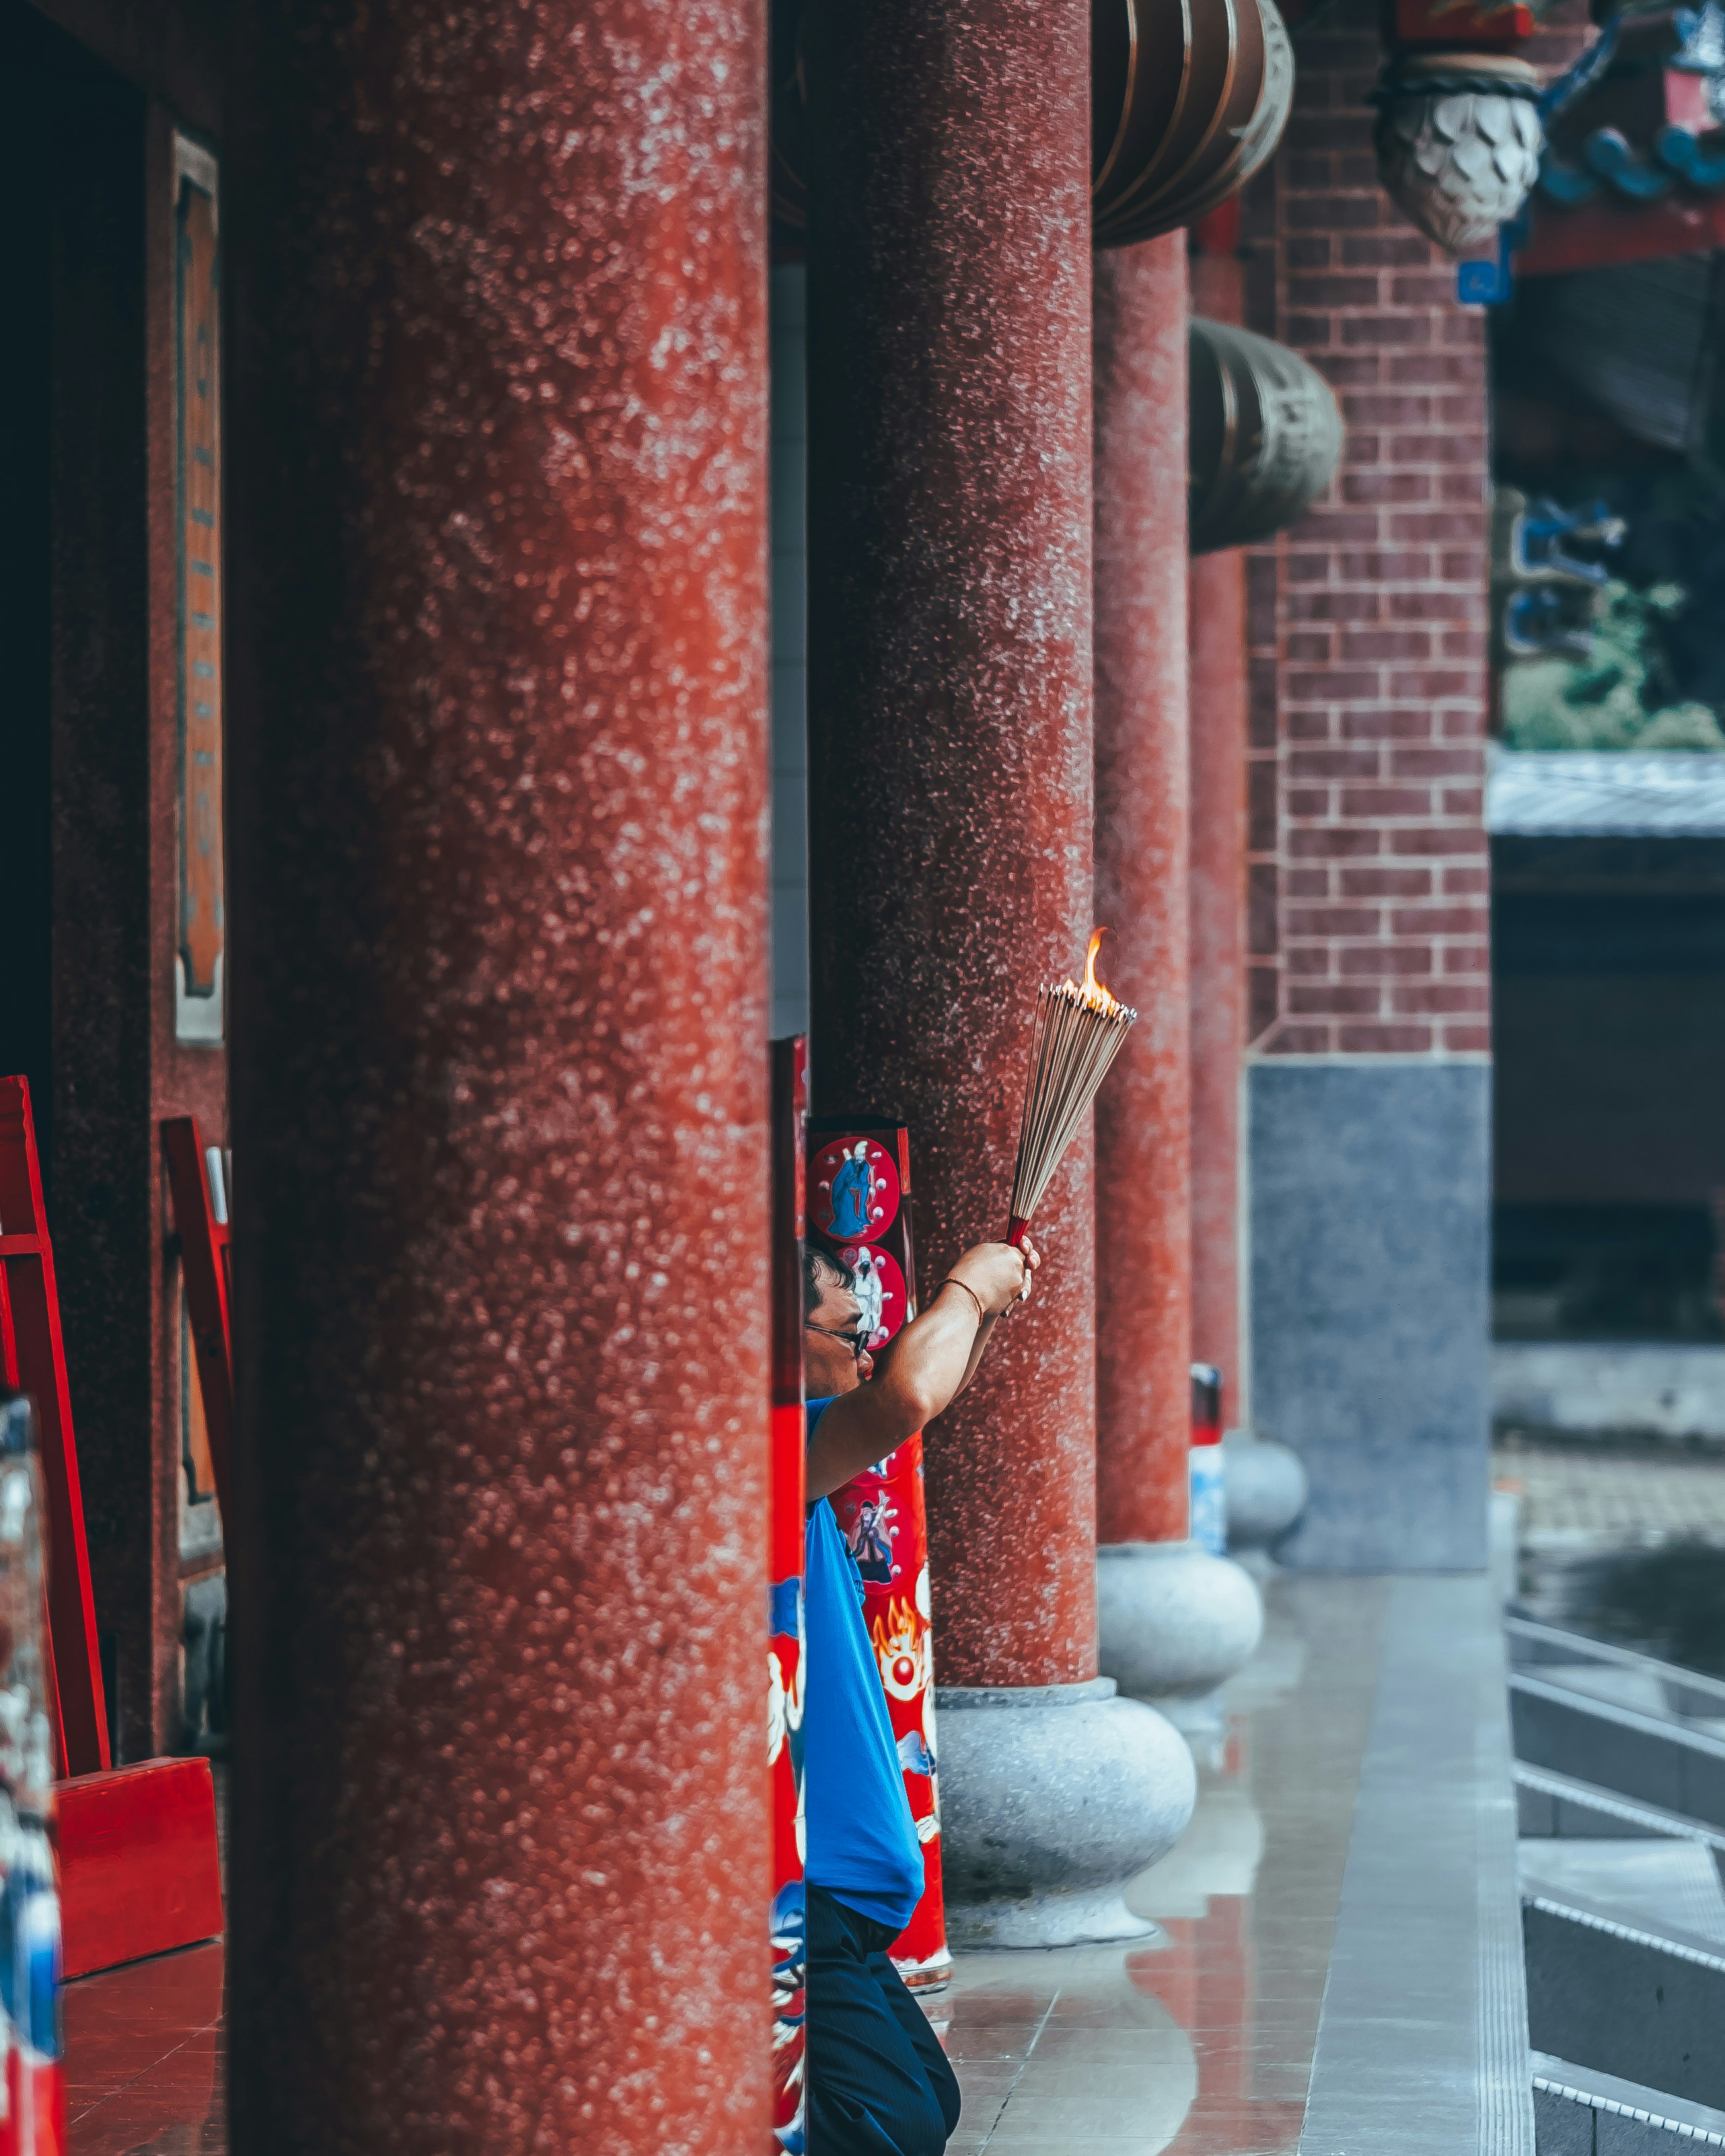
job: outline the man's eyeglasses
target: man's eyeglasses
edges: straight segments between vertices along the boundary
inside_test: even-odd
[[[854,1357],[860,1360],[862,1355],[869,1350],[872,1332],[865,1326],[855,1331],[839,1332],[818,1326],[809,1321],[805,1321],[805,1329],[841,1342],[850,1348]]]

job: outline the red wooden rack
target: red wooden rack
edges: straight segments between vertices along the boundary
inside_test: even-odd
[[[201,1391],[219,1512],[224,1525],[231,1519],[229,1480],[234,1405],[231,1327],[231,1250],[227,1178],[218,1149],[204,1147],[196,1117],[189,1115],[164,1119],[162,1133],[175,1220],[180,1240],[182,1276]]]
[[[0,1378],[36,1399],[48,1530],[49,1703],[61,1776],[56,1789],[65,1975],[72,1977],[214,1936],[223,1928],[213,1783],[208,1760],[163,1758],[112,1768],[82,1500],[50,1238],[48,1231],[27,1080],[0,1076]]]

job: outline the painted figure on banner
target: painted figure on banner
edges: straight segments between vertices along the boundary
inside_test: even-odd
[[[891,1251],[870,1244],[841,1244],[839,1254],[855,1275],[853,1291],[859,1302],[870,1349],[879,1350],[901,1330],[909,1314],[905,1276]]]
[[[901,1193],[901,1179],[891,1153],[881,1142],[866,1137],[850,1137],[826,1143],[809,1163],[809,1214],[812,1227],[835,1244],[877,1243],[899,1218]]]
[[[847,1157],[832,1181],[831,1197],[834,1235],[841,1240],[865,1237],[870,1224],[873,1180],[866,1158],[866,1142],[858,1143],[855,1154]]]
[[[877,1255],[866,1245],[860,1245],[855,1260],[846,1259],[852,1265],[855,1276],[853,1291],[859,1305],[859,1330],[871,1349],[878,1343],[883,1344],[886,1330],[882,1322],[885,1308],[885,1298],[880,1273],[875,1260]]]
[[[859,1507],[856,1519],[846,1542],[865,1584],[890,1585],[893,1576],[893,1529],[888,1523],[892,1508],[886,1503],[865,1499]]]

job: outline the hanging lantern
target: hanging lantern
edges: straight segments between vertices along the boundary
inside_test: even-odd
[[[1499,227],[1517,216],[1538,178],[1543,136],[1537,103],[1542,80],[1533,66],[1510,54],[1401,54],[1387,64],[1375,98],[1380,110],[1375,135],[1379,176],[1387,192],[1415,226],[1451,254],[1463,255],[1494,250]]]
[[[1255,111],[1241,139],[1242,152],[1237,172],[1224,176],[1228,184],[1218,187],[1212,198],[1194,206],[1189,221],[1195,221],[1242,187],[1267,163],[1279,146],[1291,110],[1296,84],[1295,57],[1291,38],[1275,0],[1259,0],[1265,35],[1266,59],[1265,85]]]
[[[1328,485],[1339,460],[1343,435],[1339,410],[1329,386],[1301,357],[1278,343],[1229,324],[1194,317],[1190,325],[1189,531],[1192,552],[1202,553],[1261,540],[1297,520]]]
[[[1268,160],[1280,140],[1291,105],[1294,80],[1293,49],[1275,0],[1092,0],[1092,201],[1094,242],[1098,247],[1129,245],[1189,223],[1235,192]]]

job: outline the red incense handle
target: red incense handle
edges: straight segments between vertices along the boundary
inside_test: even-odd
[[[1021,1249],[1027,1235],[1029,1224],[1027,1216],[1011,1215],[1010,1219],[1006,1241],[1010,1248]]]

